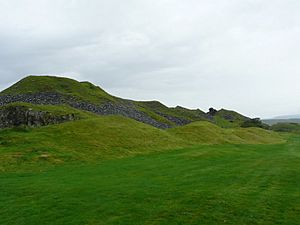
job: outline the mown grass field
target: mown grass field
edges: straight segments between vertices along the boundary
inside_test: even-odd
[[[300,136],[291,136],[287,143],[267,145],[239,145],[233,144],[203,145],[175,150],[161,151],[127,157],[103,160],[99,163],[68,163],[51,167],[46,166],[23,171],[0,172],[0,224],[7,225],[83,225],[126,224],[130,225],[143,224],[247,224],[271,225],[275,224],[300,225]]]

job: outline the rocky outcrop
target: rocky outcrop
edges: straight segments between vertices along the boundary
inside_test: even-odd
[[[68,105],[74,108],[87,111],[101,115],[121,115],[153,126],[159,128],[169,128],[175,126],[181,126],[196,121],[209,121],[214,123],[218,123],[216,118],[239,123],[244,121],[245,117],[235,112],[226,110],[218,110],[210,108],[208,114],[198,109],[193,110],[178,106],[174,108],[170,108],[157,101],[135,101],[122,99],[111,95],[107,93],[102,89],[88,82],[80,82],[71,79],[51,76],[28,76],[0,93],[0,109],[13,103],[18,102],[29,103],[35,105]],[[36,108],[51,109],[47,107],[31,107]],[[12,104],[16,106],[21,104]]]
[[[43,93],[27,94],[7,95],[1,95],[0,98],[0,106],[2,106],[6,105],[10,103],[18,102],[22,102],[35,104],[46,105],[55,105],[64,104],[72,100],[70,97],[68,98],[57,93],[54,93],[47,92]]]
[[[166,114],[156,111],[156,113],[163,117],[172,122],[178,126],[181,126],[186,125],[192,122],[192,121],[186,119],[173,116]]]
[[[146,123],[155,127],[164,129],[166,128],[170,128],[170,125],[160,122],[159,122],[152,118],[144,112],[137,110],[135,106],[132,101],[128,100],[121,100],[117,103],[113,102],[108,102],[98,105],[87,102],[81,101],[77,99],[72,96],[61,95],[57,93],[50,93],[45,92],[45,93],[28,94],[10,95],[0,96],[0,107],[14,102],[22,102],[34,104],[45,105],[57,105],[66,104],[78,109],[87,111],[102,115],[120,115],[134,119],[140,122]]]
[[[40,111],[36,111],[27,107],[23,106],[10,106],[0,109],[0,128],[8,128],[22,126],[22,125],[32,127],[44,126],[47,125],[60,123],[77,119],[75,115],[73,114],[59,115],[55,115],[49,112]]]
[[[80,105],[84,107],[81,108],[90,111],[103,115],[122,115],[136,120],[140,122],[146,123],[155,127],[164,129],[172,127],[170,125],[160,122],[157,121],[149,116],[144,112],[137,110],[134,105],[131,101],[123,101],[123,104],[117,104],[109,102],[106,103],[98,107],[93,108],[95,109],[90,110],[88,106],[87,109],[82,105]],[[76,109],[76,106],[72,106],[75,107]]]
[[[209,112],[207,114],[212,117],[216,115],[218,111],[219,110],[217,110],[213,108],[209,108]]]

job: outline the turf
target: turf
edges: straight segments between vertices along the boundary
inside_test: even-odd
[[[118,100],[117,98],[110,95],[103,90],[103,89],[88,82],[79,82],[75,80],[67,78],[62,77],[48,76],[28,76],[7,89],[1,92],[0,95],[9,95],[26,94],[30,94],[44,92],[53,92],[77,98],[79,100],[93,103],[98,104],[105,102],[110,101],[114,102]]]
[[[39,164],[60,164],[74,161],[89,162],[113,158],[118,158],[147,153],[177,148],[187,147],[202,144],[264,144],[281,143],[285,140],[277,133],[255,128],[243,128],[225,129],[208,122],[195,122],[185,126],[164,130],[158,129],[146,124],[141,123],[134,120],[119,116],[99,116],[87,114],[85,119],[78,120],[55,125],[37,128],[21,128],[9,129],[0,131],[0,170],[4,171],[18,169],[22,169],[23,165],[29,166]]]
[[[111,224],[261,224],[300,224],[300,177],[298,172],[300,163],[300,136],[289,134],[281,134],[257,128],[240,128],[241,123],[247,118],[233,111],[219,110],[209,123],[206,114],[199,110],[191,110],[180,107],[169,108],[158,102],[137,102],[123,100],[108,94],[100,88],[88,82],[79,82],[70,79],[44,76],[40,77],[30,76],[0,93],[0,95],[10,95],[46,92],[54,92],[83,101],[98,104],[109,102],[120,104],[131,104],[156,120],[171,125],[176,125],[165,118],[163,114],[192,121],[197,121],[181,127],[163,130],[120,116],[100,116],[65,106],[33,105],[25,103],[14,103],[3,107],[21,106],[58,115],[74,113],[80,120],[36,128],[19,128],[0,130],[0,224],[10,225],[45,224],[53,225],[84,224],[90,225]]]
[[[168,132],[181,139],[193,144],[222,144],[226,143],[245,144],[266,144],[282,142],[282,137],[278,133],[272,132],[258,128],[237,128],[225,129],[213,124],[209,122],[202,121],[198,122],[191,123],[185,126],[173,128],[168,130]]]
[[[250,119],[234,111],[222,109],[218,111],[214,117],[214,123],[221,127],[228,128],[240,127],[244,121]]]
[[[175,117],[184,119],[188,121],[207,121],[208,119],[207,115],[202,111],[198,109],[194,110],[188,109],[178,106],[174,108],[170,108],[157,101],[140,101],[134,103],[141,108],[143,108],[145,112],[153,111],[155,112],[159,112],[163,114],[168,115]]]
[[[21,171],[0,173],[0,224],[11,225],[41,225],[69,225],[86,224],[90,225],[125,224],[131,225],[142,224],[250,224],[272,225],[277,224],[296,225],[300,224],[300,136],[292,136],[286,144],[266,145],[207,145],[164,152],[160,152],[117,159],[107,160],[97,164],[69,164],[48,168],[47,166],[27,172]]]

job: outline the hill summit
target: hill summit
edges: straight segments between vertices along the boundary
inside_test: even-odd
[[[178,106],[174,108],[168,107],[157,101],[140,101],[128,100],[116,97],[109,94],[99,87],[89,82],[79,82],[75,80],[67,78],[51,76],[28,76],[18,82],[0,93],[0,105],[5,112],[1,116],[3,121],[11,112],[6,108],[14,104],[15,108],[17,104],[22,103],[22,109],[26,115],[34,115],[34,109],[38,106],[44,106],[43,111],[47,111],[47,106],[59,106],[69,107],[66,113],[65,117],[69,119],[77,118],[73,114],[71,109],[102,115],[119,115],[133,119],[162,129],[185,125],[197,121],[206,121],[214,123],[223,127],[237,127],[250,119],[236,112],[223,109],[219,110],[212,109],[207,113],[199,109],[193,110]],[[24,111],[24,107],[30,109],[30,113]],[[64,116],[60,115],[59,121],[63,121]],[[57,119],[51,117],[55,122]],[[31,104],[25,106],[24,103]],[[56,109],[60,112],[64,110]],[[39,112],[42,110],[39,107]],[[52,108],[52,115],[54,113]]]

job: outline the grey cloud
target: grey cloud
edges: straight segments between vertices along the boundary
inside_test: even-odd
[[[81,80],[89,80],[101,86],[114,94],[125,97],[144,100],[157,99],[170,106],[179,105],[189,107],[206,109],[211,106],[231,108],[251,116],[267,117],[280,114],[291,114],[300,112],[298,101],[300,94],[298,86],[300,82],[299,65],[300,45],[298,41],[300,37],[300,2],[295,0],[283,0],[265,1],[255,0],[209,1],[187,0],[151,0],[147,1],[129,0],[124,1],[42,0],[16,0],[8,1],[0,0],[0,89],[5,87],[27,74],[55,74],[72,77]]]

